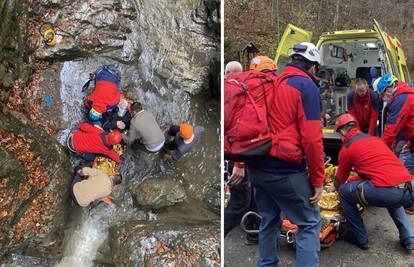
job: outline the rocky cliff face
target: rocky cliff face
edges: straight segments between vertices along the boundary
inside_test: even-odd
[[[44,4],[33,6],[33,12],[38,15],[46,15],[41,19],[53,24],[57,33],[57,45],[53,47],[42,46],[39,38],[35,35],[32,40],[38,48],[35,53],[38,59],[52,60],[59,59],[67,60],[100,54],[113,59],[124,64],[137,64],[142,72],[151,71],[153,80],[163,80],[191,93],[196,93],[202,90],[208,90],[210,85],[209,74],[211,67],[216,77],[220,73],[216,63],[220,48],[219,35],[219,1],[182,1],[176,2],[166,1],[146,1],[132,0],[106,1],[40,1]]]
[[[0,223],[0,257],[11,251],[18,249],[29,249],[50,255],[58,252],[62,244],[62,230],[66,218],[65,205],[67,197],[68,187],[71,178],[69,158],[61,146],[48,135],[32,125],[28,121],[18,119],[14,113],[4,109],[0,111]]]
[[[32,71],[32,67],[30,63],[29,56],[31,52],[26,42],[27,33],[28,7],[26,1],[5,0],[0,3],[0,15],[1,19],[0,28],[0,88],[10,88],[15,80],[18,78],[27,81]]]

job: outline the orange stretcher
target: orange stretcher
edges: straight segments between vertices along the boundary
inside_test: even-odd
[[[338,229],[339,231],[340,222],[334,219],[328,220],[322,217],[321,224],[321,230],[319,238],[320,238],[321,248],[326,248],[332,245],[336,240],[338,236]],[[282,236],[286,237],[287,242],[290,244],[295,244],[295,238],[297,231],[298,226],[292,223],[287,219],[284,219],[282,224],[281,235]]]
[[[326,248],[332,245],[336,241],[338,237],[338,233],[341,222],[336,219],[327,219],[322,217],[321,223],[321,227],[320,238],[321,248]],[[293,224],[289,219],[285,218],[282,223],[281,231],[280,232],[280,236],[286,238],[286,243],[294,245],[296,241],[295,237],[298,229],[297,225]],[[243,231],[249,234],[258,234],[260,230],[254,229],[248,229],[246,226],[246,221],[249,216],[254,216],[260,219],[263,217],[257,213],[253,211],[248,211],[242,218],[240,226]]]
[[[339,228],[345,221],[339,200],[338,193],[330,193],[323,191],[321,199],[319,202],[321,217],[321,227],[320,238],[321,248],[326,248],[332,245],[339,237]],[[285,237],[288,244],[295,245],[295,237],[298,230],[297,225],[293,224],[288,218],[284,218],[282,224],[280,233],[281,237]],[[247,219],[248,217],[253,216],[262,219],[261,215],[253,211],[249,211],[242,217],[240,226],[243,231],[249,234],[259,234],[259,229],[248,229],[246,225]],[[325,185],[333,184],[333,182],[337,167],[329,163],[329,159],[325,164]],[[364,212],[362,206],[360,206],[360,213]]]

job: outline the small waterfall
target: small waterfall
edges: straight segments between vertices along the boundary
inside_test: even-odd
[[[64,250],[64,255],[61,261],[54,266],[56,267],[90,267],[94,265],[94,261],[100,248],[108,238],[109,228],[113,226],[133,218],[137,219],[141,219],[145,218],[145,214],[132,207],[132,198],[119,205],[112,204],[108,205],[104,204],[100,204],[91,209],[84,209],[82,212],[82,217],[79,225],[70,236]],[[125,195],[125,187],[120,187],[118,194],[121,195]]]
[[[56,267],[68,267],[77,266],[88,267],[92,266],[98,250],[107,238],[108,234],[108,229],[111,225],[109,218],[113,217],[116,209],[115,205],[111,205],[104,209],[100,209],[99,211],[92,215],[85,211],[82,215],[82,222],[79,229],[75,230],[71,237],[69,242],[65,249],[64,256],[60,263],[54,266]]]

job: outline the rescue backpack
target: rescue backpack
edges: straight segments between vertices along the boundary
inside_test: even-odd
[[[255,157],[267,155],[272,145],[272,137],[267,115],[275,88],[275,83],[276,75],[252,70],[250,71],[229,75],[224,82],[224,150],[225,158],[231,160],[245,162],[255,158]]]
[[[122,92],[121,86],[120,85],[121,79],[121,75],[119,70],[116,66],[112,65],[102,65],[94,72],[89,74],[89,80],[84,84],[82,88],[82,92],[86,91],[89,87],[89,86],[92,81],[94,82],[102,80],[104,80],[116,83],[118,88],[118,91]]]

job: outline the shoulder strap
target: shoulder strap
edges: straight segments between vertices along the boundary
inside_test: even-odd
[[[82,90],[80,91],[84,92],[88,89],[90,84],[92,80],[90,79],[82,86]]]
[[[105,132],[102,132],[100,135],[100,137],[105,146],[112,150],[112,145],[108,144],[106,140],[106,136]]]
[[[359,133],[355,135],[350,138],[344,145],[345,147],[349,147],[353,143],[358,140],[360,140],[366,138],[371,137],[370,135],[363,133]]]
[[[374,106],[375,105],[374,100],[375,96],[373,95],[375,94],[372,90],[368,89],[369,93],[369,97],[372,105]]]
[[[296,75],[291,75],[281,76],[277,77],[276,84],[275,82],[273,86],[274,94],[278,93],[277,92],[277,90],[282,82],[289,78],[296,76],[301,76],[294,74]],[[269,123],[270,131],[273,133],[275,133],[275,131],[271,125]],[[269,110],[268,103],[266,99],[267,112]],[[273,98],[270,104],[270,105],[274,104],[274,98]]]
[[[275,88],[274,83],[272,78],[268,77],[263,80],[264,79],[261,79],[260,84],[260,85],[262,88],[263,93],[264,97],[264,99],[266,107],[266,114],[268,114],[270,110],[268,101],[267,96],[264,85],[264,82],[265,84],[264,80],[271,83],[272,85],[272,90],[275,91]]]
[[[284,81],[287,79],[289,79],[289,78],[297,76],[303,77],[305,77],[297,74],[289,74],[291,75],[280,76],[278,76],[282,78],[280,79],[278,79],[278,81],[277,86],[278,86]]]
[[[84,92],[88,89],[91,82],[91,81],[95,81],[95,73],[89,73],[89,80],[84,84],[82,88],[82,92]]]

